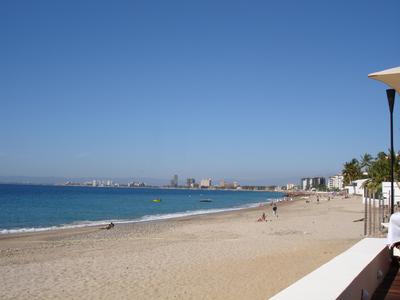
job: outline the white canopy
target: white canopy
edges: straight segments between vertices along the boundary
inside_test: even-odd
[[[393,68],[369,74],[368,77],[385,83],[395,90],[400,94],[400,67],[395,67],[397,68]]]

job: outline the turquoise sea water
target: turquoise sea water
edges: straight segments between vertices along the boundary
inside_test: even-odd
[[[61,186],[15,185],[8,185],[2,184],[0,188],[0,233],[37,231],[64,227],[68,228],[104,224],[112,221],[116,223],[148,221],[183,216],[216,212],[256,206],[261,202],[271,201],[273,199],[282,198],[282,193],[268,192],[229,191],[207,190],[161,189],[139,188],[135,189],[121,188],[104,188]],[[156,203],[151,200],[160,198],[162,202]],[[200,202],[205,200],[210,202]]]

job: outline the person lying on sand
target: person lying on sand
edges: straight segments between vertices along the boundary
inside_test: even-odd
[[[111,229],[115,226],[113,222],[112,222],[106,226],[105,229],[109,230],[110,229]]]

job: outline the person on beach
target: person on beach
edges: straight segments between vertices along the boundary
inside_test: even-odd
[[[111,229],[115,226],[113,222],[112,222],[108,225],[107,225],[105,229],[109,230],[110,229]]]
[[[317,204],[319,204],[319,196],[317,196]]]
[[[273,213],[275,217],[278,217],[277,212],[277,207],[275,203],[273,205]]]
[[[263,212],[262,216],[256,221],[259,222],[267,221],[266,218],[265,212]]]

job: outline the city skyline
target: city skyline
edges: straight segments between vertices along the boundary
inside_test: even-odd
[[[37,184],[63,184],[67,182],[84,184],[90,182],[97,181],[97,183],[101,183],[106,186],[108,186],[107,182],[119,184],[143,183],[149,186],[181,187],[193,184],[196,186],[201,185],[202,180],[209,180],[212,182],[211,186],[231,185],[238,184],[254,186],[275,186],[296,185],[301,186],[304,177],[298,178],[293,177],[286,180],[282,179],[273,181],[269,180],[245,180],[241,181],[235,178],[223,177],[218,178],[208,177],[201,177],[197,178],[191,177],[182,177],[177,174],[175,174],[168,179],[164,178],[165,179],[146,177],[128,177],[124,178],[118,177],[97,177],[93,176],[85,177],[50,177],[10,176],[0,176],[0,184],[7,183],[20,183],[24,184],[28,183]],[[325,176],[313,176],[316,177],[325,177],[328,181],[330,177],[334,177],[338,174],[332,174]]]
[[[170,180],[171,174],[180,174],[181,178],[233,178],[241,182],[280,184],[305,176],[331,176],[341,171],[343,163],[366,152],[373,153],[388,149],[389,131],[387,122],[370,122],[375,119],[387,120],[388,111],[384,85],[366,78],[368,73],[397,66],[400,43],[396,40],[398,24],[396,12],[399,4],[395,1],[365,3],[361,1],[322,3],[318,1],[266,3],[258,2],[206,1],[190,5],[175,1],[157,4],[120,2],[111,6],[106,1],[57,3],[53,1],[23,2],[4,1],[0,3],[0,34],[4,46],[0,50],[1,108],[0,113],[0,176],[150,178]],[[399,136],[400,129],[395,118],[394,136]],[[400,106],[395,105],[395,116],[400,115]],[[389,2],[393,9],[387,10]]]

